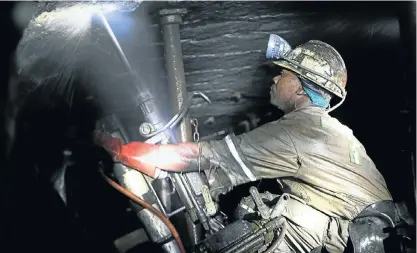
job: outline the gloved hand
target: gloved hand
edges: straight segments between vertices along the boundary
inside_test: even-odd
[[[198,171],[198,161],[199,152],[198,145],[193,143],[168,144],[158,145],[139,142],[131,142],[127,144],[123,144],[121,140],[99,131],[94,131],[94,142],[108,151],[114,161],[120,163],[144,173],[152,177],[156,176],[157,168],[168,171],[172,171],[181,172],[186,170],[186,172],[193,171]],[[200,159],[200,163],[207,163],[208,159]]]

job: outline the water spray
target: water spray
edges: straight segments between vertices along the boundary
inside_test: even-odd
[[[110,37],[113,44],[124,66],[129,73],[133,73],[133,70],[129,62],[114,33],[103,12],[101,10],[99,13],[98,11],[98,16],[100,19],[105,29]]]

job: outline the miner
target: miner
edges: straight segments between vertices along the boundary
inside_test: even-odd
[[[311,40],[293,49],[273,62],[282,70],[273,79],[273,84],[270,91],[270,102],[286,114],[278,120],[268,123],[249,132],[237,136],[230,134],[223,139],[205,142],[156,145],[138,142],[133,142],[123,145],[120,140],[96,131],[95,140],[112,154],[113,159],[153,177],[160,177],[168,172],[185,172],[202,170],[206,173],[214,199],[238,185],[265,178],[278,180],[277,186],[291,197],[282,215],[287,219],[288,229],[284,241],[278,248],[283,252],[310,252],[314,249],[323,247],[330,252],[343,252],[349,236],[347,224],[367,206],[378,201],[392,199],[384,179],[367,153],[364,147],[349,128],[330,115],[329,111],[333,109],[330,105],[331,100],[338,100],[339,106],[346,96],[347,69],[341,55],[329,44],[316,40]]]

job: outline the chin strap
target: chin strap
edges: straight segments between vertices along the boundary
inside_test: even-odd
[[[340,106],[345,101],[347,94],[347,92],[345,92],[343,97],[339,103],[332,107],[330,107],[330,103],[327,110],[325,110],[329,113],[331,112]]]

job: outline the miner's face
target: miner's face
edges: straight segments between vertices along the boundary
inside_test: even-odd
[[[301,83],[295,74],[290,71],[283,69],[280,74],[274,77],[273,80],[274,84],[271,87],[270,96],[271,96],[270,100],[272,104],[276,106],[283,111],[286,112],[291,109],[293,101],[292,101],[297,92],[301,87]]]

